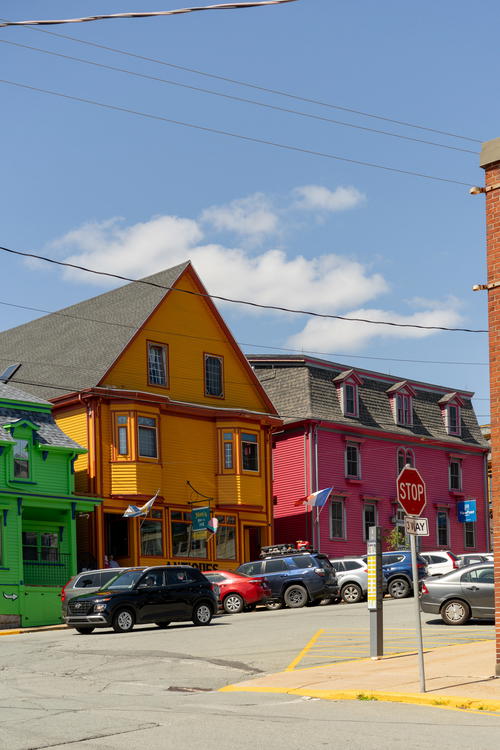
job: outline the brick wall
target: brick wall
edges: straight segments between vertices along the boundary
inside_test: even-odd
[[[492,504],[493,514],[492,529],[493,545],[495,553],[495,580],[496,648],[496,674],[500,677],[500,506],[500,338],[500,286],[488,292],[489,345],[490,361],[491,432],[492,460]],[[487,264],[488,283],[500,282],[500,137],[484,144],[481,155],[481,165],[485,170],[485,187],[493,189],[486,192],[486,218]],[[498,183],[499,187],[493,187]]]

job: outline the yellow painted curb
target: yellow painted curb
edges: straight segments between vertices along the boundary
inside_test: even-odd
[[[470,710],[480,712],[499,712],[494,715],[500,715],[500,700],[492,700],[470,699],[462,696],[452,696],[405,693],[393,693],[377,691],[345,690],[316,690],[268,687],[257,687],[232,685],[219,689],[219,692],[254,692],[295,695],[328,700],[357,700],[395,702],[459,710]]]
[[[2,630],[0,630],[0,636],[9,635],[21,634],[26,633],[33,633],[46,631],[50,631],[62,629],[67,629],[67,627],[64,623],[59,625],[47,626],[34,627],[30,628],[17,628]]]

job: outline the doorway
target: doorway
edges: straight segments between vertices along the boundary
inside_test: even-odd
[[[129,558],[129,528],[128,519],[124,518],[120,515],[112,513],[104,513],[104,520],[105,548],[105,555],[113,555],[115,559],[125,558]]]
[[[263,527],[257,526],[247,526],[244,530],[245,551],[244,549],[245,557],[244,561],[250,561],[259,559],[262,543],[262,535]]]

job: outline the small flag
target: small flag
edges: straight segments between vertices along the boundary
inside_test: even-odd
[[[294,503],[295,507],[305,503],[311,508],[314,507],[321,507],[325,505],[327,501],[329,496],[333,489],[333,487],[329,487],[318,491],[313,493],[306,497],[302,498]]]
[[[141,507],[134,505],[129,505],[124,513],[122,517],[129,518],[144,516],[147,516],[153,504],[157,498],[160,490],[158,489],[154,496]]]
[[[207,526],[207,531],[214,534],[216,533],[218,528],[219,523],[218,518],[214,517],[212,518],[211,518]]]

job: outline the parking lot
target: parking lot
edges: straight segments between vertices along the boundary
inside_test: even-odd
[[[416,721],[420,712],[433,710],[415,706],[402,707],[395,719],[388,704],[361,708],[355,704],[312,708],[304,699],[292,702],[288,696],[255,696],[218,693],[219,688],[269,672],[307,668],[342,660],[355,660],[369,655],[369,615],[365,603],[356,605],[333,605],[272,612],[262,609],[247,614],[217,616],[209,627],[195,627],[188,623],[174,624],[164,631],[152,626],[139,626],[127,635],[101,629],[84,636],[66,629],[0,637],[0,660],[2,671],[0,686],[0,722],[3,746],[12,750],[76,747],[112,750],[137,746],[138,741],[148,742],[151,748],[170,746],[165,738],[176,735],[179,746],[183,746],[179,733],[188,732],[191,747],[206,747],[206,727],[226,726],[251,735],[238,746],[253,747],[251,734],[267,715],[271,735],[294,724],[297,716],[304,716],[295,738],[286,742],[282,733],[275,747],[300,747],[299,741],[307,741],[307,724],[314,716],[319,723],[317,730],[327,743],[332,722],[339,721],[347,734],[347,715],[351,716],[361,743],[368,712],[370,722],[399,722],[403,716]],[[410,651],[414,648],[413,607],[411,600],[385,600],[386,651]],[[426,648],[471,640],[493,638],[493,624],[472,624],[459,628],[448,627],[430,616],[423,616],[424,642]],[[497,717],[464,717],[464,727],[483,723],[489,733],[487,721],[498,722]],[[445,727],[446,722],[434,712],[429,720]],[[221,739],[217,746],[230,748],[229,738]],[[483,747],[493,747],[487,734]],[[290,702],[298,704],[291,711]]]

